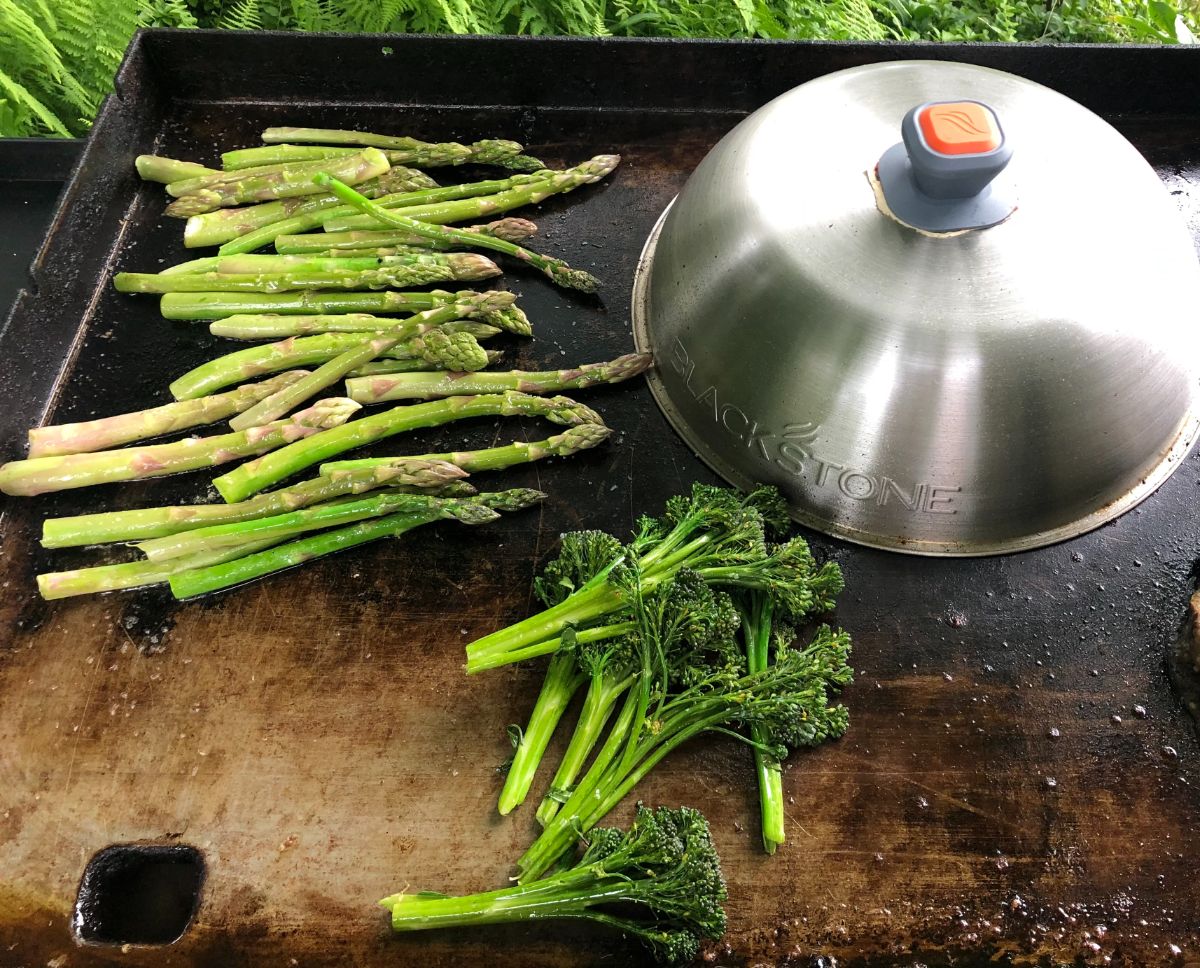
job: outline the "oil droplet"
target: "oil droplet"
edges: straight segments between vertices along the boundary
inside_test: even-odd
[[[1140,719],[1146,719],[1148,714],[1146,708],[1139,704],[1138,705],[1134,705],[1132,710],[1135,716]]]
[[[1179,755],[1176,749],[1171,746],[1167,745],[1162,747],[1161,751],[1164,758],[1168,760],[1177,760]]]
[[[1054,790],[1058,788],[1057,780],[1053,777],[1044,777],[1044,784],[1047,789]]]
[[[1110,717],[1112,723],[1116,725],[1120,725],[1123,721],[1121,715],[1114,714]]]
[[[1054,739],[1060,738],[1061,734],[1060,730],[1056,727],[1049,728],[1048,734],[1049,738]]]
[[[923,795],[916,798],[916,802],[918,807],[923,810],[927,809],[929,806],[929,802],[927,798]]]

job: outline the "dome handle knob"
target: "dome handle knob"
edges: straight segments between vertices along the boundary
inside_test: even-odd
[[[902,142],[891,147],[881,158],[876,172],[886,201],[893,214],[903,223],[931,232],[946,232],[988,227],[1006,219],[1016,207],[1008,191],[998,189],[992,182],[1007,166],[1013,153],[995,112],[984,103],[971,100],[927,102],[908,110],[901,123]]]

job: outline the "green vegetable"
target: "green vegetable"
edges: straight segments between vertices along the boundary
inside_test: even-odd
[[[455,342],[448,346],[443,340],[432,338],[435,333],[446,336],[436,325],[417,324],[415,335],[408,335],[408,328],[401,319],[400,337],[389,348],[377,341],[378,333],[327,333],[252,346],[226,354],[192,369],[170,384],[171,393],[180,400],[203,396],[229,384],[276,371],[323,363],[336,358],[347,351],[366,346],[379,346],[367,359],[386,354],[399,359],[416,359],[431,367],[441,368],[458,360],[462,347]],[[483,323],[476,323],[469,327],[456,327],[452,334],[455,340],[486,338],[500,331]],[[442,315],[458,315],[451,306],[425,312]]]
[[[320,557],[384,537],[396,536],[414,528],[444,518],[452,518],[467,524],[485,523],[498,517],[497,511],[519,510],[545,499],[543,492],[525,489],[518,489],[457,500],[434,499],[428,510],[403,512],[363,521],[341,528],[316,534],[227,562],[176,573],[170,576],[171,591],[176,598],[185,599],[219,590]]]
[[[830,562],[818,568],[805,542],[798,538],[768,548],[764,528],[780,528],[787,520],[785,503],[774,488],[758,488],[749,495],[705,485],[694,485],[691,497],[672,498],[662,519],[643,518],[636,536],[608,566],[636,576],[638,587],[647,594],[685,568],[694,570],[710,585],[770,592],[782,617],[799,616],[827,607],[842,586],[840,570]],[[467,645],[467,672],[474,672],[557,651],[561,631],[569,625],[582,630],[630,609],[629,581],[612,579],[603,569],[561,601],[535,615]]]
[[[316,194],[320,192],[311,179],[320,171],[336,172],[338,177],[355,184],[383,174],[390,166],[385,156],[376,149],[366,148],[360,153],[342,158],[290,165],[274,166],[234,173],[220,173],[172,182],[168,185],[168,193],[180,196],[166,208],[165,214],[174,217],[185,218],[222,208],[256,202]]]
[[[844,734],[849,718],[844,706],[829,704],[829,695],[851,681],[852,673],[846,661],[851,647],[847,635],[822,626],[804,648],[783,650],[775,662],[756,674],[746,671],[743,654],[733,641],[714,639],[724,608],[710,610],[699,597],[709,590],[698,573],[681,572],[652,594],[639,586],[634,570],[621,570],[636,627],[628,636],[634,678],[612,724],[588,768],[534,843],[517,862],[522,884],[539,877],[556,862],[580,834],[590,830],[668,754],[700,733],[714,731],[756,742],[733,730],[760,725],[770,736],[792,748],[815,745]],[[783,756],[783,745],[769,750],[772,756]]]
[[[307,376],[307,370],[291,370],[257,383],[246,384],[226,392],[184,401],[177,401],[145,410],[82,422],[34,428],[28,431],[30,458],[64,455],[102,450],[145,439],[215,422],[248,409],[261,400]]]
[[[471,242],[473,235],[445,226],[430,224],[380,206],[329,174],[322,172],[315,176],[314,181],[317,185],[330,188],[334,194],[377,221],[416,234],[431,238]],[[492,237],[474,234],[474,246],[506,253],[528,263],[541,271],[557,284],[590,293],[595,292],[599,284],[595,277],[582,270],[573,269],[562,260],[538,254],[513,243]]]
[[[361,406],[345,398],[327,398],[285,420],[239,432],[209,437],[195,437],[169,443],[95,452],[12,461],[0,467],[0,493],[27,496],[99,484],[150,478],[213,466],[267,451],[344,423]]]
[[[584,364],[577,367],[556,371],[460,372],[441,373],[436,372],[356,377],[346,381],[347,396],[365,404],[396,400],[437,398],[465,394],[493,393],[511,390],[534,394],[551,393],[582,389],[601,384],[621,382],[643,373],[654,362],[650,354],[628,354],[608,362]]]
[[[330,290],[341,291],[394,289],[451,281],[478,281],[499,275],[501,271],[489,258],[473,253],[453,253],[446,255],[427,255],[372,269],[354,271],[337,268],[326,270],[269,271],[245,273],[206,272],[169,274],[119,273],[114,276],[114,284],[119,292],[160,294],[171,293],[241,292],[276,293],[297,290]]]
[[[379,902],[390,911],[392,928],[397,932],[554,919],[582,919],[608,925],[647,944],[660,964],[675,966],[690,965],[698,953],[700,940],[721,938],[727,923],[722,905],[728,896],[708,825],[702,814],[688,807],[649,809],[639,805],[628,832],[605,827],[592,830],[583,854],[551,875],[500,890],[462,897],[425,893],[398,893]]]
[[[316,143],[323,146],[349,145],[358,147],[367,146],[384,149],[396,155],[400,162],[421,167],[435,167],[464,164],[497,165],[519,171],[538,171],[546,167],[537,159],[522,155],[523,147],[516,142],[496,139],[480,140],[468,146],[455,143],[432,144],[407,137],[385,136],[366,132],[295,127],[273,127],[265,130],[261,136],[265,144],[277,146],[287,142]],[[225,167],[230,167],[227,160],[232,152],[222,156]],[[249,149],[246,153],[263,149]]]
[[[459,481],[467,473],[449,462],[394,458],[386,466],[336,471],[234,504],[204,504],[132,509],[46,519],[43,523],[42,544],[46,549],[118,542],[128,542],[177,534],[203,527],[254,520],[384,487],[428,489],[442,495],[453,485],[466,486]]]
[[[332,195],[317,194],[257,204],[238,208],[228,208],[193,216],[185,223],[184,246],[190,248],[219,244],[266,229],[276,223],[287,223],[293,230],[282,225],[271,231],[271,235],[287,231],[300,231],[320,224],[322,213],[343,207],[342,203]],[[396,165],[377,177],[360,183],[359,190],[369,197],[392,197],[401,194],[439,189],[435,181],[422,172]]]
[[[249,461],[212,482],[227,503],[240,501],[304,469],[345,451],[410,430],[440,425],[457,420],[482,416],[539,416],[565,426],[603,422],[594,411],[565,397],[544,398],[511,392],[504,394],[453,398],[395,408],[351,422],[344,427],[346,432],[316,435],[308,446],[284,447],[274,459]]]
[[[428,292],[324,292],[304,291],[289,293],[167,293],[161,298],[160,311],[164,318],[175,320],[212,320],[234,315],[267,313],[293,315],[305,315],[335,313],[412,313],[451,304],[459,297],[456,293],[435,290]]]
[[[330,195],[318,195],[319,202],[304,205],[302,199],[290,210],[286,210],[287,201],[256,206],[241,210],[245,215],[240,218],[233,216],[222,217],[222,213],[209,213],[190,219],[185,229],[185,247],[222,243],[219,254],[228,255],[250,252],[269,244],[278,237],[307,231],[340,218],[354,215],[356,210]],[[503,179],[478,181],[443,187],[427,184],[398,186],[389,193],[378,191],[362,193],[379,199],[385,207],[406,207],[426,221],[443,221],[453,214],[456,220],[479,217],[496,211],[488,200],[472,202],[478,196],[494,197],[519,186],[542,186],[557,173],[547,172],[534,175],[520,174]],[[230,229],[245,225],[231,234]]]
[[[465,247],[467,243],[456,240],[433,239],[400,230],[360,230],[344,232],[328,232],[277,236],[273,242],[278,253],[299,254],[332,250],[345,250],[350,253],[360,250],[377,250],[383,247],[403,246],[440,249]],[[486,224],[463,227],[462,232],[489,235],[515,243],[537,234],[537,225],[523,218],[507,217]]]

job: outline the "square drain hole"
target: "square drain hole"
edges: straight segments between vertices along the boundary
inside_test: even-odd
[[[184,845],[158,845],[130,844],[109,846],[96,853],[87,864],[80,885],[73,914],[72,927],[78,939],[86,944],[169,944],[179,939],[190,924],[197,910],[205,871],[203,857],[197,849]]]

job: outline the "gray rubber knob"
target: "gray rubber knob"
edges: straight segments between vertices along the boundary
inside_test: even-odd
[[[929,102],[910,109],[901,122],[902,142],[889,149],[880,160],[877,172],[887,205],[901,222],[936,233],[988,227],[1006,219],[1016,206],[1012,191],[1006,186],[996,186],[993,181],[1006,167],[1013,153],[994,111],[982,102],[970,101]]]

